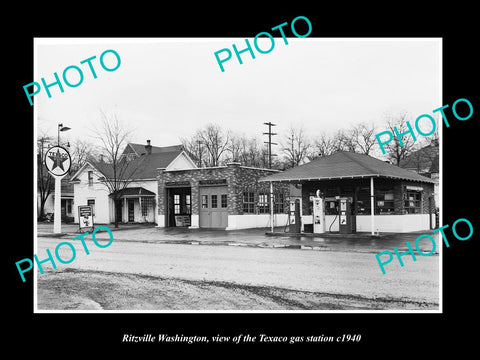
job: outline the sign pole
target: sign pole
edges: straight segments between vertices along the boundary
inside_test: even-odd
[[[273,196],[274,198],[273,191],[273,182],[270,182],[270,215],[271,231],[273,234],[274,230],[274,201]]]
[[[370,186],[371,210],[371,235],[374,235],[374,207],[375,203],[374,190],[374,180],[372,176],[370,179]]]
[[[61,232],[61,181],[62,177],[55,176],[55,190],[54,211],[54,233],[56,234],[60,234]]]

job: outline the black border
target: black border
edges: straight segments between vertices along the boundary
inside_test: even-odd
[[[234,345],[173,345],[121,343],[122,335],[128,333],[182,333],[186,335],[234,335],[241,333],[295,336],[318,334],[360,333],[363,339],[357,344],[304,344],[294,345],[257,343],[244,347],[248,349],[262,348],[268,351],[275,349],[299,351],[304,347],[315,356],[326,353],[338,355],[343,350],[363,351],[370,355],[390,356],[395,353],[414,354],[433,354],[439,349],[460,346],[464,352],[474,347],[475,324],[468,321],[475,312],[478,235],[476,155],[477,151],[476,131],[479,111],[478,90],[474,81],[478,79],[477,30],[476,8],[473,3],[438,3],[435,7],[421,8],[418,3],[398,2],[381,7],[364,3],[329,5],[313,3],[300,9],[289,3],[283,4],[277,2],[263,9],[243,3],[201,4],[198,9],[182,3],[183,9],[147,4],[107,4],[103,10],[99,4],[67,8],[48,7],[44,4],[25,5],[25,9],[10,9],[14,17],[6,34],[6,47],[9,51],[3,58],[7,75],[5,107],[10,118],[3,120],[14,127],[8,128],[10,149],[18,149],[26,167],[33,170],[33,109],[26,101],[22,86],[33,81],[33,37],[233,37],[246,38],[301,15],[309,18],[313,26],[312,37],[443,37],[443,104],[452,104],[457,98],[468,98],[474,106],[474,114],[470,120],[463,122],[452,120],[450,128],[443,128],[443,224],[452,224],[457,218],[469,218],[475,229],[473,237],[467,241],[451,241],[450,248],[443,247],[443,274],[444,314],[114,314],[33,314],[33,277],[27,273],[27,283],[20,282],[14,262],[32,256],[34,228],[27,232],[33,218],[32,199],[32,173],[24,172],[13,182],[13,188],[20,189],[15,199],[9,201],[7,219],[14,219],[11,234],[10,226],[6,228],[4,240],[7,244],[2,265],[5,269],[8,287],[6,292],[8,317],[5,344],[21,352],[46,353],[67,345],[73,353],[79,354],[155,351],[157,355],[168,356],[160,350],[192,349],[197,353],[240,348]],[[7,186],[11,186],[12,178],[7,178]]]

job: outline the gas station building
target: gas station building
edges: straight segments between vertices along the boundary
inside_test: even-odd
[[[288,184],[279,184],[258,183],[259,179],[278,172],[277,170],[265,169],[242,166],[238,163],[232,162],[224,166],[198,168],[158,169],[158,227],[213,228],[232,230],[251,228],[259,228],[273,226],[285,226],[287,219],[286,206],[287,200],[290,196],[290,189]]]
[[[385,232],[406,232],[427,230],[436,228],[435,217],[434,180],[367,155],[344,151],[340,151],[329,156],[317,158],[309,163],[260,179],[259,182],[288,183],[301,187],[302,195],[297,208],[301,214],[296,214],[301,223],[296,223],[299,231],[319,233],[328,232],[353,233],[358,232],[370,232],[372,235]],[[295,203],[290,205],[290,224],[295,223]]]

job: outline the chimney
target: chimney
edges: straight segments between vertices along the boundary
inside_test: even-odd
[[[146,154],[148,155],[152,153],[152,147],[150,143],[150,140],[147,140],[147,145],[145,145]]]

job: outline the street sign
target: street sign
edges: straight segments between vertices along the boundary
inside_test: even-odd
[[[92,227],[93,229],[93,211],[92,206],[88,205],[83,205],[85,206],[78,206],[79,226],[81,228],[88,227]]]
[[[71,158],[69,152],[64,148],[60,146],[53,146],[47,150],[45,157],[45,165],[47,169],[52,176],[58,177],[62,177],[67,174],[70,169],[71,165]]]

